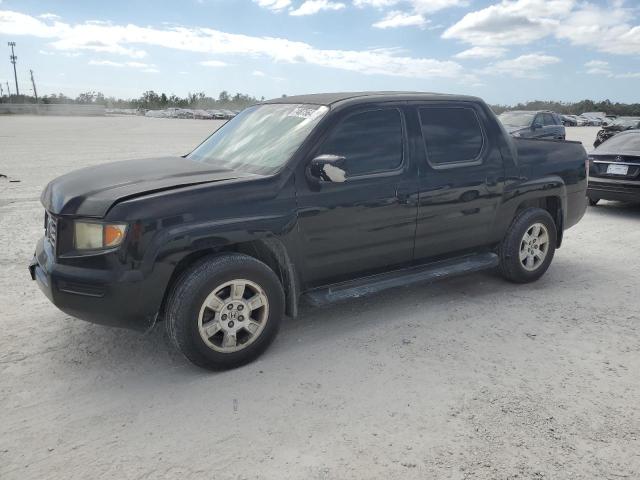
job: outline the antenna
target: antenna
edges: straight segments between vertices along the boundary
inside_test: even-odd
[[[30,70],[31,77],[31,81],[33,86],[33,90],[35,98],[36,103],[38,103],[38,98],[35,81],[33,75],[33,70]]]
[[[16,69],[16,65],[17,57],[14,52],[14,48],[17,44],[14,42],[8,42],[8,46],[12,47],[11,48],[11,51],[10,60],[13,65],[16,91],[16,95],[19,95],[19,89],[18,85]]]

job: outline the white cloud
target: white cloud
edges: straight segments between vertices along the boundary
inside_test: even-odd
[[[561,23],[560,19],[568,15],[573,7],[575,0],[520,0],[512,1],[504,0],[499,3],[480,10],[468,13],[459,21],[444,32],[442,37],[446,39],[457,39],[473,45],[482,45],[489,46],[527,44],[552,33],[560,27]]]
[[[640,78],[640,72],[636,72],[630,73],[632,72],[628,73],[620,74],[615,74],[614,76],[615,78],[619,78],[626,79],[631,78],[633,79]]]
[[[291,0],[253,0],[258,6],[269,9],[269,10],[278,11],[283,10],[291,4]]]
[[[478,47],[473,47],[458,53],[459,54],[454,55],[455,58],[466,59],[476,59],[491,58],[502,57],[506,53],[507,49],[500,47],[480,46],[476,46]]]
[[[356,7],[368,7],[383,8],[393,6],[397,4],[399,0],[354,0],[353,3]]]
[[[39,15],[39,19],[40,18],[48,20],[56,20],[60,19],[60,16],[57,15],[52,13],[46,13]],[[1,0],[0,2],[1,4]]]
[[[482,69],[481,73],[492,75],[507,75],[518,78],[542,78],[545,76],[542,69],[547,66],[559,63],[561,59],[557,57],[543,54],[526,54],[518,57],[493,63]]]
[[[424,17],[423,15],[416,13],[407,13],[400,11],[391,11],[381,20],[373,24],[373,27],[382,29],[412,26],[424,27],[428,21]]]
[[[265,77],[266,75],[265,73],[259,70],[254,70],[252,73],[253,76],[260,77]]]
[[[382,9],[390,7],[398,8],[399,7],[405,7],[411,11],[421,13],[430,13],[439,11],[448,8],[459,6],[463,6],[468,4],[467,0],[354,0],[353,4],[357,7],[372,7]]]
[[[307,0],[298,7],[298,8],[290,11],[289,14],[293,16],[297,16],[312,15],[319,13],[321,11],[334,10],[340,10],[345,8],[345,4],[340,2],[335,2],[327,0]]]
[[[611,68],[608,62],[604,61],[593,60],[585,63],[585,67],[587,67],[586,73],[593,75],[602,75],[610,78],[621,79],[631,79],[640,78],[640,72],[614,73]]]
[[[225,54],[267,58],[273,62],[301,63],[361,73],[424,79],[437,77],[460,79],[464,74],[462,66],[455,61],[406,56],[391,50],[363,50],[319,49],[307,43],[274,37],[262,37],[228,33],[208,28],[176,26],[159,28],[138,26],[134,24],[121,25],[111,24],[96,25],[83,23],[71,24],[60,22],[48,23],[28,15],[12,11],[0,11],[0,33],[5,34],[34,36],[49,39],[51,48],[61,51],[74,52],[85,50],[114,53],[131,56],[142,46],[157,47],[213,55]]]
[[[203,61],[199,62],[200,65],[210,67],[224,67],[229,65],[225,62],[216,60],[205,60],[207,61]]]
[[[152,72],[156,72],[158,71],[153,64],[150,64],[132,61],[124,62],[117,62],[109,60],[93,60],[93,59],[88,62],[89,65],[96,66],[105,66],[119,68],[129,67],[131,68],[142,69],[142,71]]]
[[[468,13],[443,33],[442,38],[459,40],[474,46],[499,46],[526,45],[550,36],[562,40],[568,40],[572,45],[585,46],[606,53],[635,55],[640,54],[640,25],[633,25],[629,22],[634,21],[637,9],[625,7],[625,0],[611,0],[604,6],[576,0],[503,0],[493,5]]]
[[[449,8],[459,6],[467,5],[467,0],[354,0],[353,4],[357,7],[373,7],[382,10],[391,7],[395,8],[387,12],[384,18],[374,23],[373,27],[382,29],[412,26],[418,26],[422,28],[429,22],[425,15]]]
[[[556,32],[557,38],[569,40],[573,45],[591,47],[601,52],[622,55],[640,55],[640,25],[632,25],[628,22],[637,20],[636,14],[637,8],[625,8],[623,2],[612,2],[610,6],[604,7],[586,3],[574,11],[563,23],[563,27]]]
[[[585,63],[585,67],[587,67],[587,73],[595,75],[611,75],[611,70],[608,62],[602,61],[593,60]]]

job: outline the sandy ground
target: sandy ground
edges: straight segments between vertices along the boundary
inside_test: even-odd
[[[640,207],[609,203],[589,210],[583,221],[569,232],[547,275],[534,285],[509,285],[491,272],[425,286],[408,288],[319,310],[305,309],[298,320],[288,320],[272,348],[257,362],[232,372],[210,373],[194,367],[167,346],[161,327],[146,335],[96,326],[67,317],[48,302],[29,278],[26,267],[42,229],[43,212],[37,196],[49,178],[79,167],[118,159],[186,152],[212,130],[213,122],[138,118],[61,118],[0,117],[0,172],[19,183],[0,178],[0,469],[1,479],[193,479],[361,479],[395,478],[412,479],[603,479],[640,478],[640,259]],[[592,142],[595,128],[570,129],[567,136]]]

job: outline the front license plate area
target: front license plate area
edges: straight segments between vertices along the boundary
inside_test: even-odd
[[[607,168],[607,174],[616,175],[627,175],[628,173],[628,165],[609,164]]]

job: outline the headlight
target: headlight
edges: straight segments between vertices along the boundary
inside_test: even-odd
[[[122,243],[126,232],[126,224],[108,224],[93,222],[76,221],[74,224],[74,242],[76,250],[89,250],[104,249],[116,247]]]

